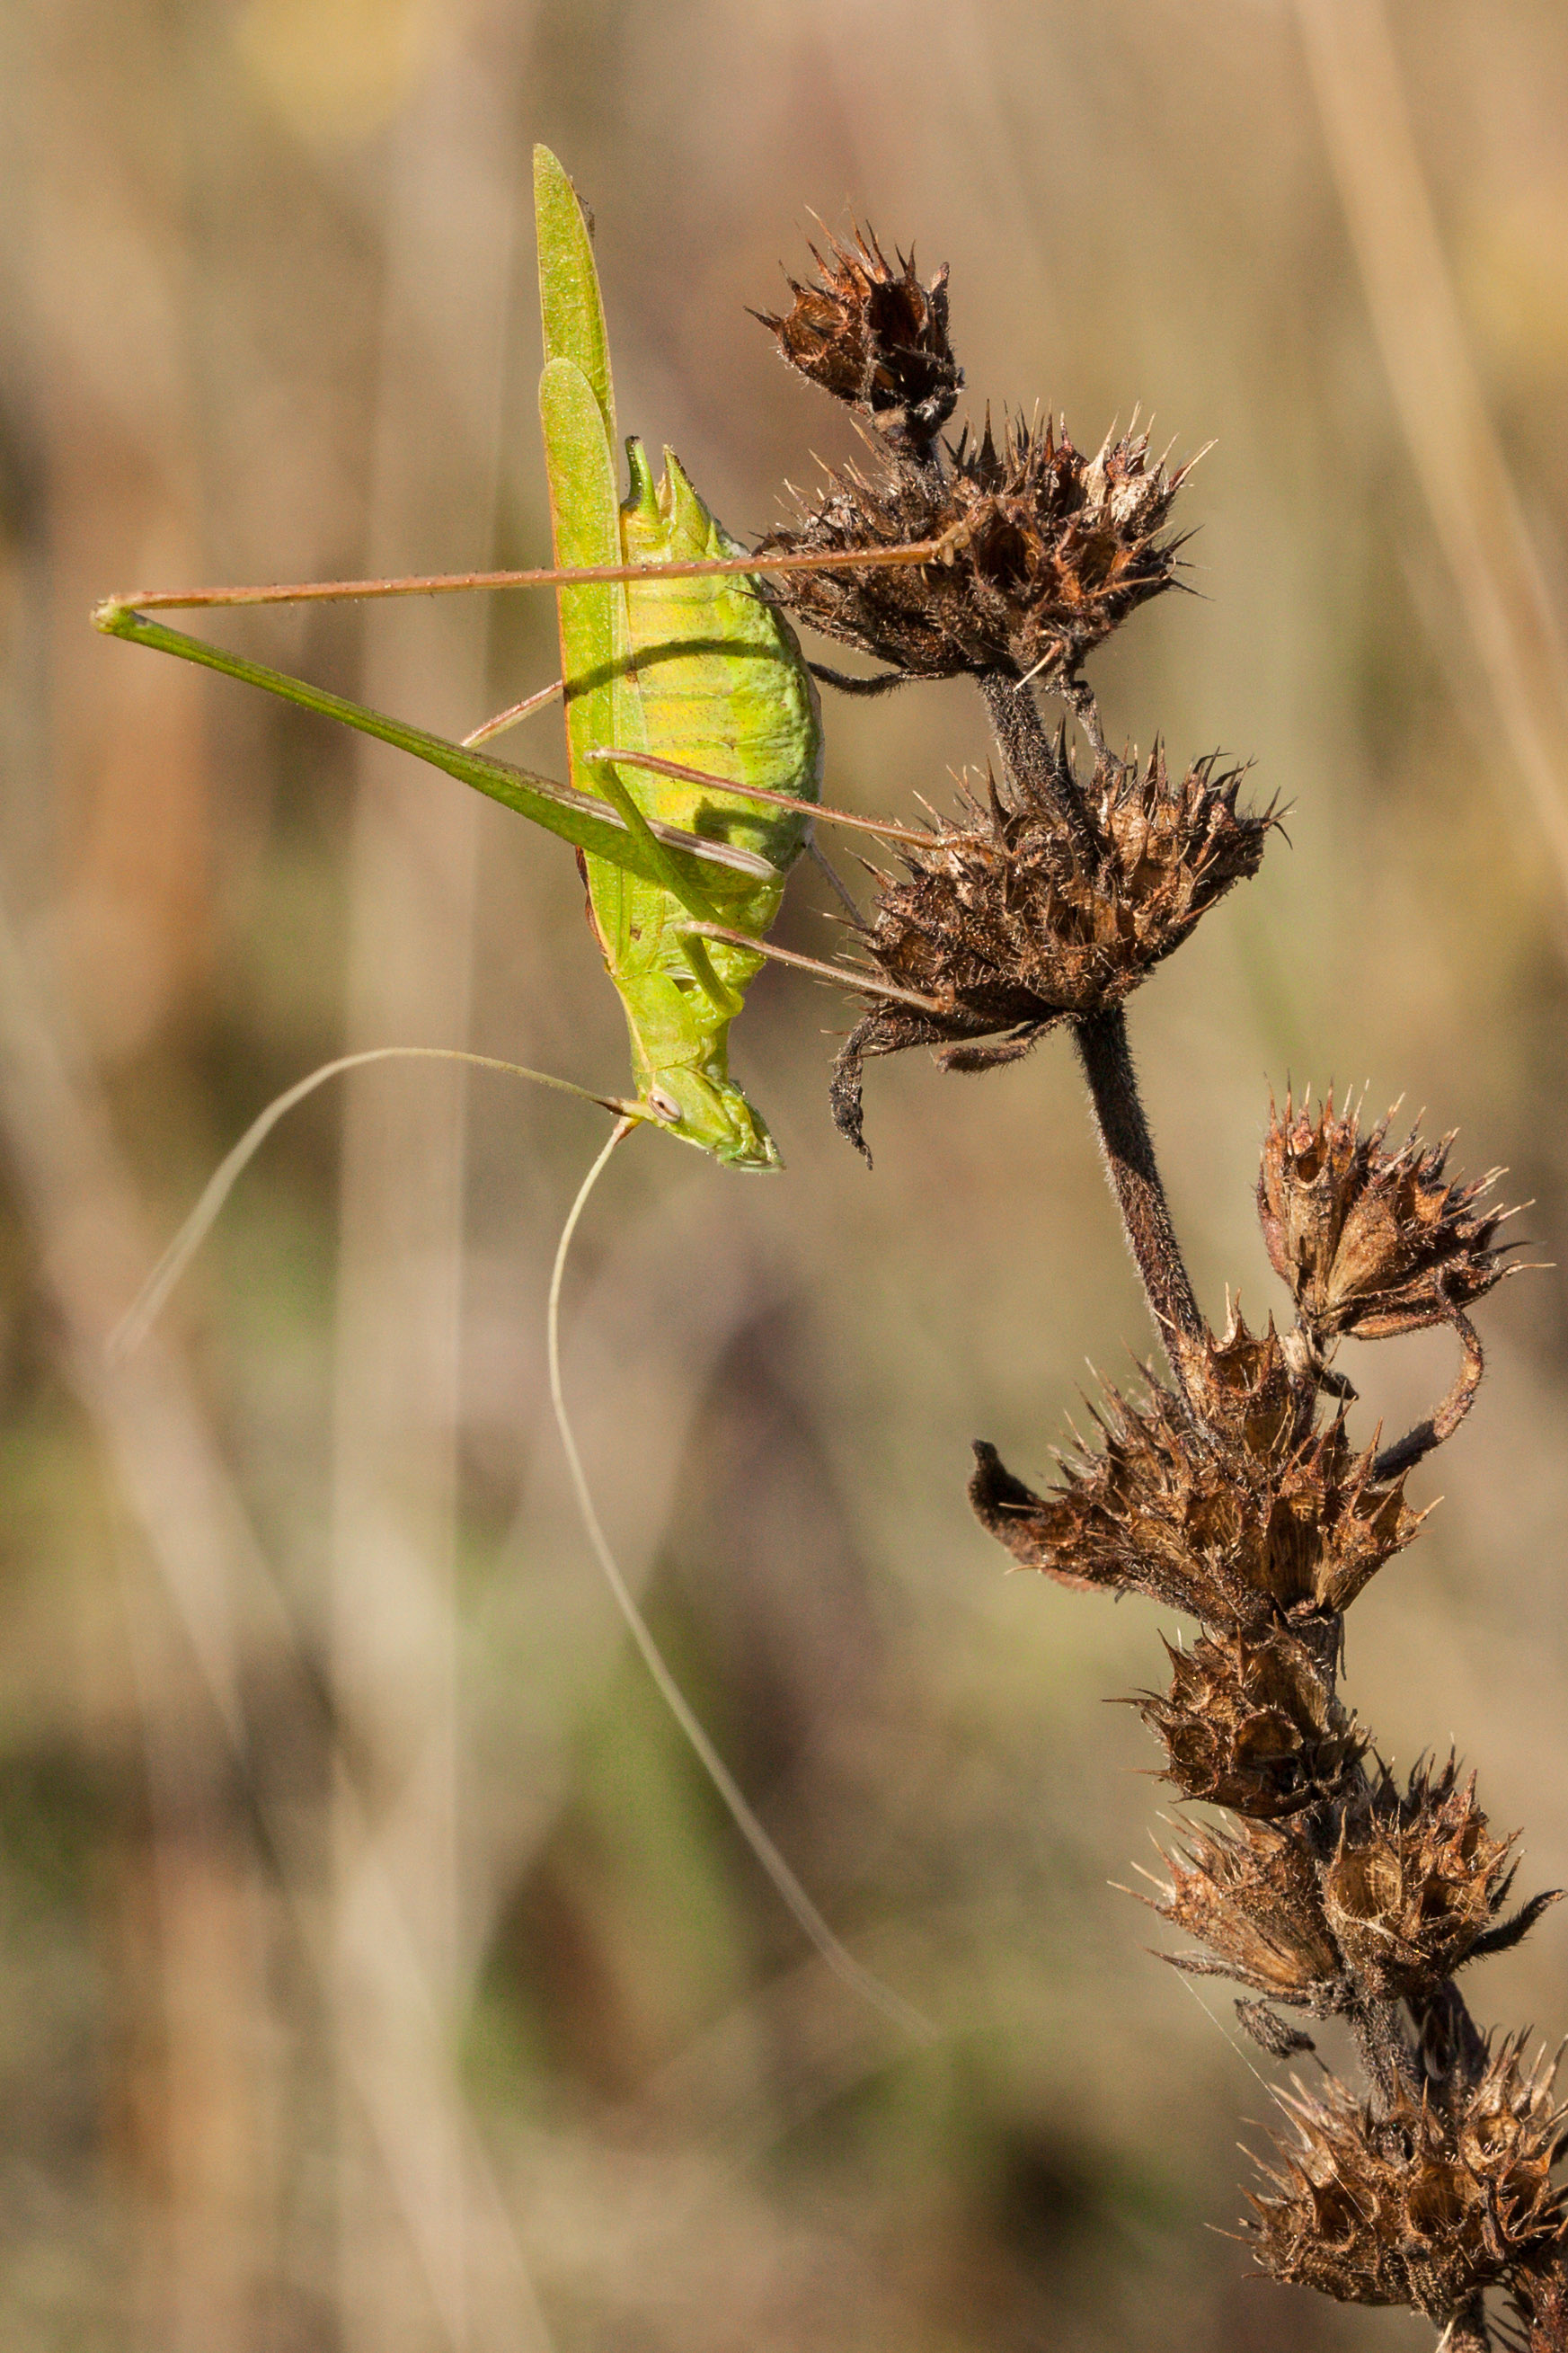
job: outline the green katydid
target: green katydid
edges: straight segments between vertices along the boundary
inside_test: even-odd
[[[626,1014],[637,1094],[623,1109],[743,1170],[776,1168],[780,1157],[764,1123],[727,1072],[727,1030],[763,961],[788,871],[807,840],[822,780],[822,735],[816,691],[792,628],[758,591],[757,565],[711,515],[671,451],[658,486],[640,442],[629,440],[630,497],[617,500],[615,411],[605,324],[587,223],[571,183],[552,153],[538,147],[533,173],[545,357],[540,396],[556,566],[547,571],[126,596],[109,599],[93,615],[100,629],[205,664],[386,741],[465,781],[575,845],[587,883],[592,923]],[[572,786],[562,786],[479,748],[506,725],[552,698],[551,689],[454,744],[150,620],[150,610],[527,585],[557,588]],[[930,561],[948,552],[939,542],[859,554],[773,559],[772,566]],[[896,839],[902,828],[819,812]]]
[[[534,155],[545,355],[540,396],[557,567],[545,571],[126,596],[107,600],[93,616],[103,631],[189,659],[395,744],[480,790],[575,845],[587,881],[593,925],[627,1014],[637,1099],[588,1096],[621,1117],[574,1201],[555,1254],[548,1318],[551,1393],[590,1543],[652,1673],[739,1826],[801,1927],[840,1977],[922,2041],[932,2030],[846,1952],[756,1818],[675,1683],[620,1573],[597,1520],[566,1411],[559,1365],[559,1300],[567,1249],[595,1180],[632,1122],[648,1122],[741,1169],[779,1166],[769,1131],[727,1072],[727,1029],[765,955],[836,979],[835,968],[763,944],[816,813],[892,839],[925,837],[818,806],[823,744],[816,690],[791,628],[757,590],[758,564],[721,530],[670,451],[658,487],[639,442],[630,441],[631,497],[617,501],[614,404],[604,316],[585,218],[560,164],[542,147]],[[549,585],[557,589],[564,680],[453,743],[187,636],[147,617],[153,610]],[[330,1062],[270,1103],[226,1157],[115,1335],[116,1352],[137,1345],[213,1222],[236,1179],[279,1118],[317,1085],[350,1069],[399,1055],[442,1056],[448,1049],[379,1047]],[[479,747],[563,691],[573,785],[562,786]],[[948,554],[942,542],[903,548],[770,559],[768,568],[928,561]],[[582,1096],[589,1091],[489,1058],[457,1051],[450,1059],[521,1075]]]

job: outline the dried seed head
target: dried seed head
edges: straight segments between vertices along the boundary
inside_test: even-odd
[[[993,673],[1054,680],[1067,675],[1140,605],[1173,586],[1179,542],[1162,534],[1187,468],[1172,475],[1150,457],[1146,435],[1131,432],[1086,460],[1065,434],[1011,420],[998,448],[989,421],[978,445],[963,433],[945,476],[932,464],[896,458],[873,480],[853,467],[830,477],[826,492],[795,527],[769,534],[761,552],[832,552],[953,536],[953,560],[914,567],[793,573],[781,578],[775,593],[803,621],[914,678]]]
[[[787,280],[795,301],[785,315],[753,313],[773,332],[785,362],[837,398],[865,413],[891,443],[927,446],[952,412],[963,378],[948,341],[947,269],[941,268],[928,286],[917,278],[912,256],[889,265],[870,231],[856,229],[851,245],[830,239],[827,255],[812,247],[820,275],[814,284]]]
[[[1300,2092],[1282,2101],[1296,2126],[1296,2140],[1278,2147],[1279,2166],[1262,2168],[1269,2189],[1248,2200],[1254,2252],[1261,2266],[1282,2283],[1312,2286],[1343,2302],[1413,2306],[1441,2326],[1477,2291],[1502,2278],[1519,2262],[1561,2243],[1564,2197],[1549,2179],[1568,2113],[1552,2099],[1553,2064],[1521,2065],[1520,2043],[1510,2041],[1491,2055],[1478,2083],[1456,2090],[1453,2100],[1396,2098],[1389,2113],[1377,2120],[1338,2082],[1318,2101]]]
[[[874,903],[861,944],[882,978],[929,999],[930,1010],[875,999],[839,1055],[831,1097],[837,1124],[862,1149],[860,1091],[864,1058],[935,1044],[944,1067],[972,1071],[1015,1059],[1061,1018],[1113,1008],[1185,939],[1204,913],[1238,881],[1258,871],[1273,811],[1237,810],[1241,768],[1220,769],[1214,755],[1173,775],[1158,743],[1144,765],[1102,757],[1085,789],[1058,734],[1048,776],[1026,781],[1005,805],[992,779],[985,805],[966,794],[957,821],[935,826],[929,845],[905,852],[906,876],[887,881]]]
[[[1272,1264],[1291,1290],[1303,1323],[1320,1345],[1348,1332],[1366,1340],[1410,1332],[1464,1309],[1512,1271],[1494,1240],[1504,1213],[1475,1208],[1500,1171],[1464,1187],[1444,1181],[1453,1134],[1426,1148],[1415,1133],[1395,1152],[1383,1148],[1392,1113],[1362,1136],[1356,1109],[1336,1116],[1331,1094],[1313,1122],[1305,1104],[1298,1115],[1288,1094],[1283,1117],[1274,1108],[1263,1150],[1258,1194],[1258,1212]]]
[[[1241,1634],[1200,1638],[1190,1651],[1165,1646],[1173,1673],[1169,1694],[1144,1694],[1135,1703],[1145,1722],[1165,1746],[1169,1761],[1163,1776],[1187,1799],[1210,1802],[1258,1820],[1277,1819],[1349,1792],[1368,1742],[1336,1697],[1310,1649],[1282,1630],[1253,1641]]]
[[[1194,1616],[1208,1628],[1262,1635],[1284,1620],[1300,1627],[1348,1607],[1384,1562],[1411,1540],[1419,1520],[1403,1501],[1403,1479],[1374,1481],[1372,1451],[1352,1453],[1342,1416],[1316,1430],[1314,1389],[1290,1374],[1273,1326],[1255,1336],[1235,1314],[1226,1334],[1184,1348],[1184,1369],[1205,1426],[1196,1428],[1180,1398],[1153,1380],[1136,1409],[1109,1388],[1095,1417],[1106,1437],[1103,1451],[1064,1462],[1063,1481],[1042,1497],[1006,1472],[993,1449],[979,1444],[969,1494],[980,1519],[1023,1567],[1036,1567],[1068,1585],[1142,1593]]]
[[[1475,1779],[1460,1785],[1452,1757],[1439,1772],[1418,1767],[1403,1793],[1386,1772],[1342,1817],[1338,1845],[1323,1873],[1324,1913],[1361,1993],[1374,1998],[1424,2004],[1468,1959],[1519,1940],[1554,1897],[1537,1897],[1509,1923],[1497,1926],[1515,1873],[1510,1860],[1519,1833],[1495,1838],[1475,1799]]]
[[[1172,1877],[1153,1908],[1164,1919],[1201,1941],[1209,1949],[1204,1956],[1167,1955],[1171,1964],[1191,1974],[1226,1976],[1273,2000],[1325,2016],[1342,2004],[1345,1989],[1340,1960],[1322,1913],[1316,1864],[1303,1842],[1259,1823],[1245,1821],[1236,1832],[1194,1830],[1185,1848],[1162,1856]]]

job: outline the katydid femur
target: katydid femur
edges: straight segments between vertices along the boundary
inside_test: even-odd
[[[453,1049],[450,1059],[528,1078],[598,1103],[618,1121],[571,1209],[556,1257],[548,1313],[552,1393],[578,1502],[593,1548],[656,1682],[789,1910],[837,1973],[915,2033],[931,2030],[846,1953],[761,1827],[673,1682],[605,1541],[584,1476],[559,1381],[558,1314],[565,1253],[592,1187],[616,1145],[637,1124],[652,1124],[741,1170],[776,1169],[780,1156],[765,1124],[727,1071],[728,1029],[767,955],[846,985],[906,997],[871,977],[764,946],[789,872],[818,815],[895,840],[926,837],[819,806],[823,744],[816,691],[791,627],[760,591],[759,564],[722,530],[670,451],[658,485],[639,441],[629,440],[630,496],[617,500],[614,399],[603,311],[585,217],[557,159],[537,148],[534,182],[545,355],[540,395],[556,564],[537,571],[120,595],[92,616],[100,630],[197,662],[391,744],[467,783],[574,845],[586,880],[592,925],[626,1015],[636,1093],[625,1100]],[[164,610],[544,586],[557,590],[563,680],[452,742],[195,638],[148,616]],[[225,1160],[114,1336],[120,1349],[139,1344],[270,1127],[317,1085],[345,1071],[401,1054],[437,1059],[447,1049],[384,1047],[338,1059],[295,1084],[264,1111]],[[573,783],[565,786],[480,748],[563,693]],[[933,541],[856,554],[767,558],[769,570],[945,561],[950,543]]]

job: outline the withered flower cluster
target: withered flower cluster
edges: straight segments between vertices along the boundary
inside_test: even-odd
[[[1203,913],[1237,881],[1257,872],[1273,813],[1237,810],[1240,769],[1221,770],[1212,755],[1174,777],[1158,744],[1143,766],[1102,754],[1086,790],[1079,782],[1062,732],[1047,745],[1040,772],[1024,771],[1005,804],[992,775],[984,804],[966,795],[959,821],[939,823],[925,844],[904,850],[905,877],[885,881],[859,944],[883,979],[926,1000],[923,1008],[897,999],[876,1000],[845,1045],[834,1077],[833,1107],[838,1125],[862,1151],[862,1060],[920,1044],[937,1046],[942,1067],[973,1071],[1016,1059],[1064,1018],[1112,1009],[1190,934]]]
[[[1489,2284],[1544,2279],[1561,2302],[1561,2266],[1537,2274],[1529,2265],[1561,2242],[1564,2225],[1563,2193],[1551,2183],[1551,2169],[1563,2149],[1568,2110],[1553,2099],[1552,2063],[1525,2063],[1520,2040],[1483,2053],[1478,2073],[1446,2086],[1443,2096],[1415,2095],[1402,2086],[1381,2103],[1363,2103],[1331,2078],[1325,2096],[1281,2095],[1296,2132],[1266,2173],[1266,2190],[1250,2200],[1258,2251],[1274,2275],[1317,2287],[1342,2301],[1413,2306],[1458,2340],[1457,2316],[1475,2310],[1477,2297]],[[1467,2320],[1471,2334],[1485,2322]]]
[[[1556,1897],[1549,1892],[1509,1913],[1518,1833],[1495,1831],[1454,1757],[1395,1776],[1338,1695],[1345,1611],[1422,1525],[1405,1492],[1412,1471],[1460,1426],[1484,1371],[1469,1310],[1512,1269],[1489,1185],[1447,1179],[1451,1138],[1389,1146],[1389,1118],[1363,1131],[1356,1109],[1270,1107],[1257,1194],[1267,1251],[1292,1302],[1289,1325],[1251,1330],[1233,1308],[1217,1334],[1201,1313],[1174,1233],[1129,1050],[1124,1001],[1236,882],[1257,872],[1275,812],[1238,807],[1239,768],[1115,755],[1080,664],[1137,607],[1177,582],[1171,507],[1188,469],[1169,472],[1134,430],[1085,458],[1051,421],[939,440],[963,380],[949,340],[946,271],[926,284],[864,234],[817,257],[820,276],[767,321],[787,362],[857,413],[871,453],[765,544],[795,554],[867,550],[867,567],[790,572],[777,593],[804,620],[888,665],[873,686],[968,673],[979,682],[996,743],[987,789],[901,841],[902,871],[878,882],[848,972],[868,1007],[838,1058],[834,1116],[860,1149],[864,1060],[925,1044],[946,1070],[973,1071],[1015,1060],[1057,1027],[1072,1035],[1117,1200],[1168,1367],[1131,1398],[1108,1388],[1052,1485],[1035,1490],[978,1444],[971,1501],[1014,1560],[1075,1588],[1141,1594],[1195,1622],[1190,1637],[1167,1648],[1169,1688],[1135,1696],[1179,1800],[1227,1810],[1233,1825],[1190,1821],[1172,1846],[1153,1908],[1196,1942],[1173,1965],[1241,1985],[1240,2023],[1277,2060],[1313,2050],[1297,2018],[1345,2020],[1367,2081],[1279,2094],[1289,2128],[1250,2202],[1249,2244],[1265,2272],[1347,2301],[1409,2306],[1437,2325],[1447,2353],[1489,2345],[1487,2292],[1506,2292],[1512,2341],[1533,2353],[1568,2353],[1568,2197],[1552,2182],[1568,2115],[1552,2095],[1553,2064],[1474,2026],[1457,1974],[1521,1939]],[[1352,1443],[1347,1419],[1357,1393],[1333,1363],[1342,1341],[1390,1339],[1439,1324],[1452,1327],[1461,1359],[1449,1393],[1394,1443]],[[1055,692],[1089,744],[1086,772],[1039,708]],[[894,549],[936,540],[949,561],[878,562]]]
[[[763,542],[768,552],[829,554],[947,538],[955,543],[953,562],[918,574],[896,568],[803,572],[791,575],[785,598],[810,625],[911,677],[1064,678],[1140,606],[1174,586],[1180,542],[1164,528],[1187,469],[1173,473],[1151,456],[1147,437],[1132,430],[1086,458],[1053,423],[1009,418],[998,441],[989,416],[977,441],[965,429],[941,465],[929,445],[910,447],[909,425],[873,471],[851,465],[833,474],[817,503],[802,502],[797,522]],[[791,357],[785,321],[779,330],[781,345]]]
[[[791,364],[831,395],[876,417],[879,429],[892,446],[925,447],[952,414],[963,379],[948,342],[947,270],[940,269],[929,286],[921,283],[911,256],[890,267],[873,235],[860,230],[848,246],[830,239],[827,256],[812,248],[820,275],[813,285],[787,280],[794,301],[787,314],[752,313],[773,332]]]
[[[1298,1114],[1288,1093],[1283,1118],[1273,1105],[1258,1182],[1258,1212],[1271,1263],[1294,1295],[1301,1323],[1317,1348],[1347,1334],[1367,1340],[1408,1333],[1447,1319],[1484,1293],[1498,1280],[1506,1249],[1493,1240],[1507,1212],[1477,1207],[1501,1171],[1460,1187],[1444,1181],[1453,1132],[1427,1148],[1415,1133],[1394,1153],[1383,1149],[1393,1113],[1363,1136],[1355,1108],[1337,1117],[1331,1094],[1314,1123],[1305,1103]]]

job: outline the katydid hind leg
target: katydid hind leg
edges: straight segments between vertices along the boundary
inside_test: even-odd
[[[621,747],[599,746],[589,754],[595,761],[613,761],[618,765],[640,768],[698,786],[710,786],[716,792],[798,810],[803,805],[796,796],[725,777],[647,752]],[[890,820],[875,819],[816,801],[805,806],[811,819],[827,822],[850,829],[864,831],[879,838],[929,847],[930,831],[901,827]]]

